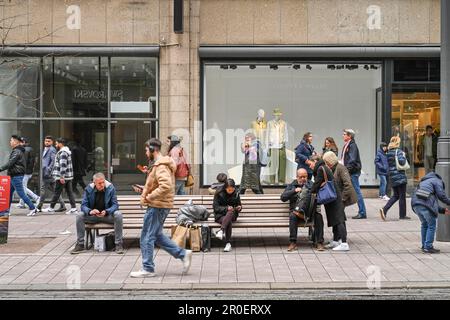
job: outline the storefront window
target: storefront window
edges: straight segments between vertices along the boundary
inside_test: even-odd
[[[376,63],[370,64],[231,64],[208,64],[204,64],[204,107],[203,180],[204,185],[213,183],[218,172],[226,173],[240,184],[243,156],[239,149],[245,132],[254,126],[259,109],[264,110],[265,130],[261,135],[256,127],[254,131],[267,150],[271,149],[270,144],[285,145],[286,157],[275,163],[276,169],[270,165],[262,169],[262,180],[265,185],[290,183],[294,179],[297,166],[294,150],[301,140],[304,133],[309,131],[313,133],[313,145],[318,153],[322,153],[322,148],[326,137],[333,137],[341,151],[343,144],[342,131],[345,127],[355,129],[363,167],[360,181],[362,185],[377,185],[373,160],[376,152],[377,122],[377,91],[381,86],[381,65]],[[274,109],[278,109],[287,128],[278,132],[271,132],[269,122],[275,119]],[[275,181],[269,176],[276,174]]]
[[[0,118],[27,117],[39,117],[39,102],[40,98],[39,87],[39,78],[40,58],[28,58],[6,57],[8,58],[1,58],[0,69]]]
[[[402,147],[406,153],[412,169],[407,171],[409,189],[415,186],[426,173],[434,169],[436,161],[436,143],[437,139],[434,139],[430,155],[434,154],[432,162],[425,158],[426,149],[424,139],[427,126],[431,126],[433,134],[437,137],[439,136],[440,120],[440,95],[439,86],[435,85],[394,85],[392,97],[392,135],[399,135],[402,139]]]
[[[107,117],[108,113],[108,57],[49,57],[44,59],[43,67],[44,71],[44,115],[47,117]]]
[[[157,70],[156,58],[139,58],[113,57],[111,60],[111,116],[117,118],[122,118],[126,117],[135,118],[146,118],[155,117],[157,102],[156,96]]]

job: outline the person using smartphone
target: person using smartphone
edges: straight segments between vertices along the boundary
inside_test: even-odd
[[[231,251],[231,243],[232,227],[232,223],[236,221],[242,209],[241,199],[234,180],[232,179],[227,179],[223,188],[215,194],[214,198],[213,207],[216,222],[221,224],[221,229],[216,233],[216,237],[222,240],[225,234],[225,241],[226,245],[223,252],[227,252]]]

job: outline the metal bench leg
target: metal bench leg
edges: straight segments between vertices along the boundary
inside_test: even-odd
[[[86,228],[86,237],[85,246],[86,250],[90,250],[94,245],[94,238],[93,229],[90,228]]]

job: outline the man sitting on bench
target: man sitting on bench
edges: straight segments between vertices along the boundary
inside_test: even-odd
[[[123,220],[122,213],[118,210],[119,208],[115,188],[111,182],[107,182],[103,173],[96,173],[93,177],[93,182],[87,186],[84,192],[81,207],[81,212],[78,213],[76,218],[77,238],[77,242],[74,249],[71,252],[71,254],[76,254],[84,251],[85,223],[98,223],[113,224],[114,226],[115,240],[115,252],[122,255],[124,252],[122,240],[123,228]]]
[[[311,194],[310,190],[312,186],[312,182],[308,178],[308,172],[303,168],[297,169],[296,179],[286,187],[285,191],[281,195],[281,201],[285,202],[289,200],[290,204],[290,211],[289,230],[290,234],[289,239],[290,243],[287,251],[297,250],[297,242],[298,226],[299,222],[304,222],[305,218],[310,210],[314,210],[314,216],[312,220],[314,223],[314,230],[313,239],[317,250],[324,251],[324,246],[323,231],[324,225],[322,216],[318,210],[317,205],[310,209],[310,204]]]

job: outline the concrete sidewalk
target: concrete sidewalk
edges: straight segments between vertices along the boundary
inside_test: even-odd
[[[141,267],[141,259],[136,232],[125,231],[126,249],[124,256],[111,252],[101,253],[90,251],[77,255],[69,255],[75,241],[75,217],[62,214],[49,215],[43,214],[33,217],[26,217],[27,211],[14,209],[10,218],[9,244],[0,248],[0,290],[65,290],[73,288],[84,290],[187,290],[285,290],[308,289],[367,289],[368,285],[379,286],[383,289],[414,288],[450,288],[450,243],[436,243],[436,247],[441,249],[441,254],[433,255],[423,254],[420,249],[420,222],[408,207],[409,221],[398,220],[398,206],[394,207],[388,214],[388,222],[382,222],[377,210],[385,202],[377,199],[367,199],[368,220],[352,220],[351,216],[356,215],[356,205],[347,209],[350,252],[313,251],[306,238],[306,229],[301,229],[299,251],[287,252],[288,229],[238,229],[233,232],[233,252],[225,253],[221,242],[214,238],[212,251],[207,253],[194,253],[190,272],[186,275],[181,274],[182,264],[162,251],[157,251],[155,260],[158,277],[145,279],[131,279],[128,273]],[[327,241],[331,238],[331,228],[326,228],[325,237]],[[80,287],[76,285],[77,270],[79,270]],[[377,276],[378,270],[380,274],[379,284]]]

